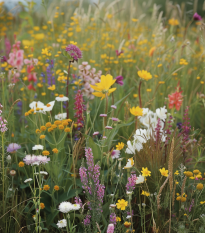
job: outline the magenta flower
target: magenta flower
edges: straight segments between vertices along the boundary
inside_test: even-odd
[[[117,118],[114,117],[110,118],[114,121],[117,121],[118,123],[119,119]]]
[[[113,150],[111,154],[112,159],[116,159],[119,158],[120,152],[120,150]]]
[[[99,132],[97,131],[93,133],[93,136],[95,136],[99,134]]]
[[[66,47],[65,51],[75,60],[78,61],[78,59],[82,58],[82,53],[80,49],[76,46],[76,45],[70,44]]]
[[[8,153],[13,153],[17,151],[17,150],[21,148],[21,146],[15,143],[12,143],[8,145],[7,150]]]
[[[197,13],[196,13],[193,15],[193,19],[196,21],[198,21],[202,20],[202,17]]]
[[[124,52],[122,51],[120,51],[116,50],[116,55],[119,56]]]
[[[123,86],[124,82],[123,81],[122,82],[123,78],[122,76],[118,76],[114,79],[116,79],[116,83],[122,86]]]

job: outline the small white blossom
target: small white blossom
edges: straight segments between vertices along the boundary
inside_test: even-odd
[[[24,183],[30,182],[34,179],[31,178],[29,178],[25,180]]]
[[[67,222],[66,219],[62,219],[61,221],[60,219],[56,225],[59,227],[57,228],[62,228],[67,226]]]

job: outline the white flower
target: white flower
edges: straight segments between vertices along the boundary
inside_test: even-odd
[[[55,119],[60,120],[66,119],[67,117],[67,113],[59,113],[61,114],[55,115]]]
[[[32,178],[29,178],[25,180],[24,183],[31,182],[32,180]]]
[[[129,215],[125,218],[130,219],[131,217],[131,215]]]
[[[128,159],[128,161],[126,165],[123,169],[127,169],[133,167],[134,163],[134,162],[133,158],[129,158],[131,159]]]
[[[69,202],[64,202],[60,203],[59,207],[59,211],[63,213],[67,213],[72,210],[73,210],[73,205]]]
[[[80,205],[81,204],[73,204],[73,210],[79,210],[81,208]]]
[[[9,154],[6,158],[9,163],[11,160],[11,156]]]
[[[167,116],[167,110],[165,106],[164,107],[156,109],[156,113],[158,117],[162,120],[165,120]]]
[[[114,159],[115,159],[119,158],[120,154],[120,150],[113,150],[111,154],[111,158]]]
[[[134,145],[132,145],[131,141],[127,141],[127,146],[128,146],[125,152],[125,153],[130,154],[135,154],[135,151],[136,149]]]
[[[33,102],[29,104],[29,106],[32,110],[33,108],[35,113],[37,108],[41,110],[39,110],[37,111],[42,112],[44,111],[42,111],[45,106],[42,102],[38,101],[39,102],[34,101]]]
[[[139,184],[144,182],[144,176],[140,175],[137,177],[136,184]]]
[[[62,228],[67,226],[67,222],[66,219],[62,219],[61,221],[60,219],[56,225],[59,227],[57,228]]]
[[[36,146],[32,147],[32,150],[43,150],[44,146],[40,145],[34,145]]]
[[[44,106],[43,111],[48,112],[48,111],[52,111],[53,107],[55,103],[55,101],[52,101],[50,102]]]
[[[147,141],[148,138],[149,140],[149,136],[147,134],[147,130],[145,129],[137,129],[135,135],[134,136],[134,140],[135,140],[140,143],[146,143]]]
[[[69,98],[63,95],[59,95],[59,96],[55,98],[58,102],[62,102],[60,101],[64,102],[65,101],[69,101]]]
[[[48,175],[49,174],[45,171],[40,171],[40,174],[44,175]]]

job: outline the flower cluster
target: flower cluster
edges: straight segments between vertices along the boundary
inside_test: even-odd
[[[0,130],[2,133],[8,130],[7,125],[7,121],[4,119],[3,118],[1,115],[2,114],[2,110],[1,110],[3,107],[0,103]]]
[[[30,166],[36,165],[45,164],[49,162],[50,160],[51,159],[46,157],[48,156],[37,155],[39,156],[33,155],[26,155],[24,159],[23,160],[26,164],[27,165],[32,165]]]
[[[84,118],[83,114],[86,109],[85,110],[85,105],[82,103],[84,103],[83,96],[81,92],[81,90],[78,90],[76,95],[75,98],[75,105],[74,103],[75,108],[74,106],[75,113],[74,117],[77,118],[77,122],[78,126],[79,129],[83,127],[84,123]]]
[[[100,82],[100,78],[102,74],[102,72],[100,69],[96,74],[96,69],[91,67],[88,63],[89,62],[82,62],[81,66],[80,64],[79,67],[79,74],[80,76],[83,80],[84,87],[83,90],[83,94],[89,99],[94,99],[94,96],[92,94],[93,90],[90,86],[90,84],[93,85]]]
[[[80,49],[75,45],[73,44],[69,44],[65,49],[65,50],[73,59],[77,61],[78,59],[82,58],[82,53]]]
[[[135,188],[136,181],[137,179],[136,174],[133,175],[132,173],[131,175],[128,179],[128,181],[126,185],[126,191],[128,192],[132,192]]]

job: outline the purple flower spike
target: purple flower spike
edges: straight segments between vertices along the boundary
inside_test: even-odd
[[[124,82],[123,81],[122,82],[123,78],[122,76],[118,76],[114,79],[116,79],[116,83],[122,86],[123,86]]]
[[[77,61],[78,59],[82,58],[82,53],[80,49],[75,45],[71,44],[70,44],[66,47],[65,51],[68,52],[68,53],[73,59]]]
[[[196,13],[193,15],[193,19],[196,21],[198,21],[202,20],[202,17],[197,13]]]

